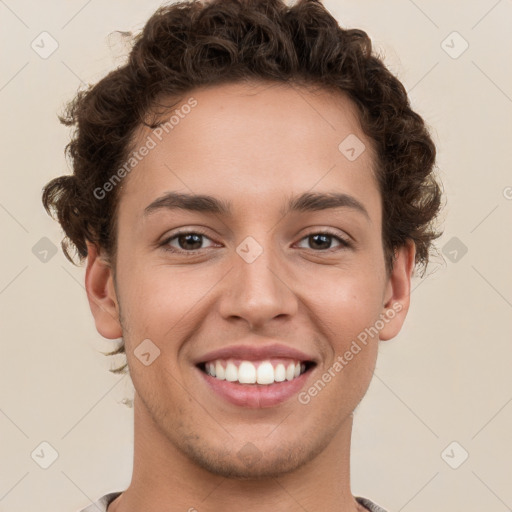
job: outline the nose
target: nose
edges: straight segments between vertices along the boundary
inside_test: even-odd
[[[290,273],[286,271],[282,258],[277,252],[264,249],[262,253],[253,261],[244,259],[235,251],[233,255],[233,267],[226,277],[222,294],[220,298],[219,311],[225,320],[242,319],[246,322],[251,330],[263,327],[274,319],[284,320],[293,316],[298,308],[298,300],[296,295],[293,291],[293,284]]]

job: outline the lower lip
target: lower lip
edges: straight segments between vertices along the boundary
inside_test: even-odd
[[[196,368],[203,378],[213,391],[232,404],[248,408],[267,408],[279,405],[298,393],[304,386],[314,367],[292,380],[267,385],[255,384],[243,384],[217,379]]]

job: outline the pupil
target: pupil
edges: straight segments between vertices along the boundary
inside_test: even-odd
[[[181,247],[184,248],[192,249],[192,250],[200,248],[201,244],[201,236],[203,235],[193,234],[187,234],[185,235],[181,235],[179,238],[179,242]],[[198,246],[192,247],[186,247],[187,243],[186,239],[190,239],[191,238],[195,238],[195,244]],[[194,242],[191,243],[194,244]]]
[[[320,245],[321,245],[323,241],[324,247],[321,248],[329,248],[330,244],[330,235],[320,234],[318,234],[310,236],[310,240],[322,239],[321,240]],[[312,244],[314,245],[316,244],[317,246],[316,241]],[[327,247],[324,246],[327,245]]]

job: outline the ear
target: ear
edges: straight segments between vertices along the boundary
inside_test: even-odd
[[[90,308],[95,320],[96,330],[104,337],[110,339],[116,339],[122,337],[122,330],[119,318],[119,308],[113,281],[113,272],[110,265],[100,254],[96,245],[87,242],[87,249],[88,251],[85,284]]]
[[[396,252],[392,270],[387,283],[385,292],[381,317],[383,319],[384,325],[379,334],[380,340],[388,340],[394,338],[400,331],[405,320],[409,308],[410,302],[411,276],[414,270],[416,249],[413,240],[408,240],[404,246],[398,248]]]

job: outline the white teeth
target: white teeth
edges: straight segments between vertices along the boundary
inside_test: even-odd
[[[286,370],[284,364],[280,363],[276,366],[276,367],[274,371],[274,380],[277,382],[281,382],[285,380],[286,378]]]
[[[228,362],[226,367],[225,376],[226,380],[231,382],[238,381],[238,370],[236,366],[231,362]]]
[[[257,384],[272,384],[275,378],[274,375],[274,368],[270,362],[267,361],[260,364],[257,369]]]
[[[290,381],[304,373],[307,366],[299,361],[295,362],[290,362],[286,367],[284,363],[279,363],[274,367],[270,360],[263,361],[256,365],[250,361],[242,361],[238,366],[231,360],[224,361],[218,360],[209,362],[205,364],[205,370],[207,374],[220,380],[225,380],[231,382],[238,382],[242,384],[255,384],[268,385],[277,382]]]
[[[252,384],[256,382],[256,368],[252,363],[247,361],[243,361],[240,365],[238,369],[238,382],[245,384]]]
[[[225,370],[220,361],[217,361],[215,365],[215,375],[218,379],[223,380],[225,379]]]
[[[215,369],[215,364],[211,363],[208,363],[206,366],[207,373],[210,375],[215,377],[216,376]]]

